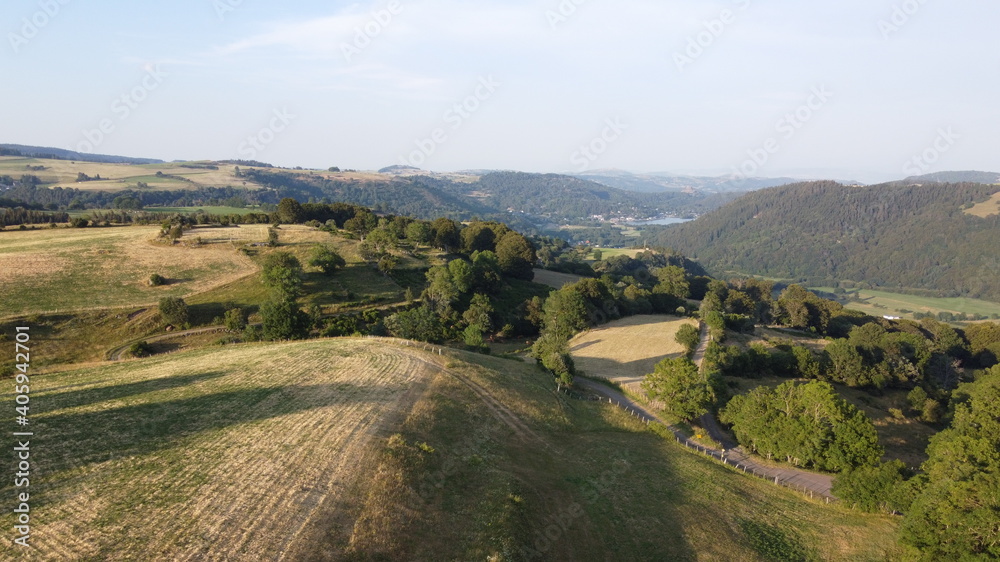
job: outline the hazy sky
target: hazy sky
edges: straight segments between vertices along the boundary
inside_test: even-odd
[[[1000,33],[1000,3],[990,0],[844,0],[833,2],[778,0],[583,0],[507,1],[409,0],[349,2],[236,0],[104,1],[62,0],[5,0],[0,7],[3,75],[0,141],[163,159],[252,158],[286,166],[374,169],[404,162],[439,171],[479,168],[561,172],[614,168],[642,171],[763,175],[817,175],[874,182],[915,172],[966,169],[1000,171]]]

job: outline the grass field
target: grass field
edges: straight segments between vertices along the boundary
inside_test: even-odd
[[[37,378],[32,393],[32,413],[37,439],[32,439],[33,480],[32,497],[36,497],[32,544],[43,559],[113,560],[198,558],[271,560],[295,543],[314,516],[338,501],[354,477],[363,475],[356,464],[372,438],[394,420],[392,413],[416,397],[430,370],[411,355],[393,347],[360,341],[346,342],[323,341],[214,349]],[[5,560],[14,556],[7,540]]]
[[[526,560],[884,560],[892,550],[897,520],[820,504],[689,453],[607,404],[570,400],[552,391],[551,381],[530,364],[458,352],[442,357],[376,340],[328,340],[218,348],[36,377],[32,389],[33,430],[32,558],[89,560],[180,559]],[[4,560],[26,556],[7,541],[0,549]],[[0,514],[0,524],[11,527],[12,513]],[[440,361],[450,369],[447,375],[427,362]],[[0,495],[12,496],[12,483],[5,481]]]
[[[983,202],[977,204],[969,209],[965,210],[965,213],[982,218],[988,217],[988,216],[1000,214],[1000,192],[994,194],[991,198]]]
[[[231,244],[208,244],[197,247],[152,243],[159,227],[116,227],[112,228],[62,229],[5,232],[0,237],[0,283],[5,297],[0,302],[0,317],[22,314],[110,307],[114,308],[153,304],[164,296],[186,296],[213,289],[253,273],[257,269],[249,259],[239,255]],[[266,227],[250,226],[238,228],[194,230],[186,238],[204,234],[203,240],[266,240]],[[169,280],[165,286],[148,287],[147,280],[155,272]]]
[[[935,314],[942,312],[950,312],[954,314],[978,314],[989,316],[1000,313],[1000,303],[968,298],[942,298],[926,297],[881,291],[864,289],[847,291],[851,294],[857,294],[864,302],[851,302],[844,304],[846,308],[857,310],[878,317],[887,315],[912,318],[912,312],[929,312]],[[832,293],[834,289],[827,287],[813,287],[814,290]]]
[[[581,276],[540,269],[534,270],[535,275],[533,281],[537,283],[551,287],[555,289],[560,289],[567,284],[573,284],[585,278]]]
[[[192,189],[200,187],[247,187],[253,189],[260,188],[255,184],[246,184],[234,175],[235,165],[220,165],[218,170],[187,168],[180,163],[147,164],[143,165],[114,164],[14,157],[0,157],[0,173],[17,177],[26,174],[37,175],[44,186],[96,190],[116,191],[126,189],[136,189],[138,182],[148,183],[150,189]],[[92,177],[100,176],[102,181],[76,182],[79,172]],[[157,176],[156,172],[161,172],[166,176],[176,176],[185,179]],[[44,167],[40,170],[29,170],[27,166]]]

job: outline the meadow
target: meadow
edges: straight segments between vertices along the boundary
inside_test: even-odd
[[[847,290],[847,296],[856,295],[862,302],[852,301],[845,304],[846,308],[857,310],[876,317],[895,316],[912,319],[912,313],[919,312],[937,314],[941,312],[956,314],[978,314],[989,317],[995,314],[1000,315],[1000,303],[970,298],[942,298],[928,297],[883,291],[863,289]],[[824,287],[809,287],[813,290],[832,293],[834,288]]]
[[[339,339],[213,348],[39,376],[32,382],[33,458],[38,482],[32,541],[40,557],[87,560],[166,559],[312,559],[779,560],[882,560],[892,553],[897,520],[812,501],[692,454],[607,404],[574,400],[553,392],[551,381],[530,364],[450,350],[441,356],[386,340]],[[4,559],[21,559],[9,542],[1,547]],[[12,494],[11,483],[4,482],[0,495]],[[12,513],[6,512],[0,522],[9,527]]]
[[[239,254],[230,242],[266,241],[266,226],[252,225],[247,227],[206,230],[203,240],[207,244],[194,246],[185,244],[172,245],[153,241],[159,232],[159,227],[122,227],[75,229],[64,228],[29,231],[8,231],[0,235],[0,283],[5,297],[0,303],[0,318],[16,315],[127,307],[155,304],[163,296],[185,297],[219,287],[258,271],[251,260]],[[168,279],[164,286],[150,287],[146,282],[154,272]]]

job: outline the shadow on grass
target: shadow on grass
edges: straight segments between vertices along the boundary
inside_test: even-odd
[[[35,403],[38,404],[36,413],[42,413],[62,409],[78,407],[104,401],[117,400],[131,396],[135,396],[157,391],[177,388],[226,376],[226,372],[210,372],[206,373],[178,376],[174,376],[125,384],[115,384],[110,386],[67,392],[49,392],[41,393]]]
[[[340,383],[292,387],[276,387],[228,391],[169,401],[121,406],[104,410],[54,415],[32,420],[31,454],[34,470],[32,477],[45,484],[58,485],[51,475],[100,463],[140,457],[180,446],[183,441],[196,435],[338,404],[347,405],[366,402],[370,390],[350,383]],[[106,397],[81,391],[77,403]],[[146,389],[141,385],[131,385],[130,391],[134,394]],[[193,384],[199,377],[186,377],[186,382]],[[285,436],[274,434],[271,439],[282,440]],[[0,492],[11,492],[7,483]],[[37,505],[41,505],[46,501],[42,494]],[[219,376],[213,373],[200,377],[209,378]]]

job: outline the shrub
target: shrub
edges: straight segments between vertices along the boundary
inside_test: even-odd
[[[141,341],[132,344],[128,349],[128,353],[133,357],[146,357],[153,354],[152,349],[146,341]]]
[[[179,326],[187,323],[189,315],[188,308],[183,299],[176,297],[164,297],[159,302],[159,311],[162,318],[167,323]]]

